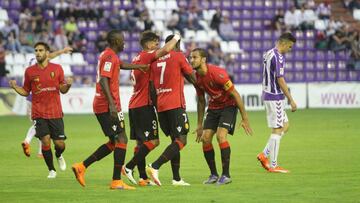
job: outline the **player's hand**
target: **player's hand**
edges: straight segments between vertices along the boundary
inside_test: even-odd
[[[291,107],[291,111],[294,112],[297,110],[297,103],[296,105],[295,101],[291,101],[290,103]]]
[[[66,84],[69,86],[71,86],[73,82],[73,78],[71,77],[67,77],[66,80]]]
[[[9,80],[9,86],[14,89],[17,85],[17,84],[16,80]]]
[[[114,104],[110,104],[109,106],[109,110],[111,118],[112,118],[115,122],[118,117],[118,115],[116,107]]]
[[[192,134],[196,134],[196,142],[198,142],[198,143],[202,141],[203,126],[202,128],[202,126],[198,126],[196,130],[192,132],[194,133]]]
[[[67,47],[69,46],[65,47],[62,51],[63,53],[67,54],[72,52],[73,50],[73,48],[71,47]]]
[[[251,128],[248,120],[247,119],[243,120],[245,119],[241,120],[240,125],[245,131],[246,134],[248,135],[252,135],[253,133],[252,129]]]

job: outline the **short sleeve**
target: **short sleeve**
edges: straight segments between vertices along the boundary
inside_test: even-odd
[[[275,68],[276,77],[283,77],[284,75],[284,66],[285,60],[284,62],[284,57],[280,55],[274,57],[275,63],[274,62]]]
[[[64,72],[62,66],[59,66],[59,84],[66,84],[64,76]]]
[[[30,92],[31,90],[31,80],[28,69],[26,69],[24,77],[24,81],[23,88],[25,91]]]
[[[214,79],[215,83],[222,87],[225,91],[230,91],[234,89],[234,86],[228,75],[225,71],[218,71],[220,72],[215,72],[214,75]]]
[[[116,59],[115,60],[114,56],[108,55],[104,56],[100,59],[100,68],[99,66],[100,71],[100,75],[101,77],[105,77],[112,78],[114,72],[116,68],[120,68],[115,66],[117,66]]]
[[[182,54],[180,54],[180,58],[179,56],[181,70],[183,74],[187,75],[191,74],[193,70],[185,56]]]

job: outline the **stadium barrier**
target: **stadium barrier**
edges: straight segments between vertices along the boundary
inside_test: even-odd
[[[288,84],[291,92],[297,104],[299,109],[310,108],[360,108],[360,83],[352,82],[340,82],[336,83],[292,83]],[[61,96],[63,111],[66,114],[87,114],[92,113],[92,103],[95,92],[95,88],[91,87],[86,87],[82,88],[73,88],[66,94]],[[15,92],[8,88],[0,88],[0,115],[25,115],[27,106],[26,103],[26,98],[18,95]],[[246,106],[247,110],[264,110],[263,102],[261,100],[261,85],[244,84],[242,85],[236,85],[236,88],[239,92]],[[185,85],[184,89],[187,111],[192,112],[196,111],[196,93],[192,85]],[[120,95],[122,108],[124,112],[128,112],[128,105],[133,89],[131,86],[120,86]]]

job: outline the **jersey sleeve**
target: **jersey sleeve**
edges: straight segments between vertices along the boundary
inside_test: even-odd
[[[284,57],[280,55],[279,55],[277,56],[276,56],[273,58],[275,67],[275,71],[276,77],[284,77]]]
[[[103,56],[100,60],[100,68],[99,66],[100,72],[100,76],[103,77],[111,78],[113,77],[113,73],[116,68],[120,68],[119,67],[115,67],[117,63],[116,62],[114,58],[114,56],[108,55],[107,56]]]
[[[24,81],[23,88],[25,91],[30,92],[31,90],[31,78],[30,78],[28,69],[26,69],[24,77]]]
[[[59,69],[59,84],[66,84],[65,80],[64,73],[62,66],[60,64]]]
[[[225,91],[229,92],[233,90],[234,88],[234,86],[228,75],[225,71],[214,72],[214,79],[215,83],[222,87]]]
[[[180,55],[179,57],[181,70],[183,74],[187,75],[191,74],[193,70],[185,56],[182,54],[178,54]]]

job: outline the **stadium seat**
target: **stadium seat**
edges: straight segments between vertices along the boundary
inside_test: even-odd
[[[176,1],[177,0],[167,0],[166,3],[166,8],[170,10],[174,10],[172,9],[178,10],[178,5]]]
[[[85,60],[84,61],[84,57],[82,53],[73,53],[72,56],[72,64],[79,65],[85,65],[87,64]]]
[[[24,71],[25,67],[24,65],[16,64],[18,65],[14,65],[12,68],[13,76],[16,77],[22,77],[24,75],[25,69]]]
[[[63,54],[59,56],[60,60],[60,64],[63,65],[71,65],[73,63],[72,60],[71,55],[69,54]]]
[[[62,66],[64,73],[65,76],[72,76],[73,74],[71,70],[71,69],[70,65],[62,65]]]
[[[156,9],[155,2],[152,0],[145,0],[144,3],[147,9],[148,8],[150,10],[155,10]]]
[[[158,9],[161,10],[167,10],[167,8],[168,10],[167,5],[165,0],[156,0],[155,3],[155,7],[157,11]]]
[[[164,21],[160,20],[155,20],[154,22],[155,30],[158,32],[163,32],[165,29]]]
[[[14,57],[12,53],[7,53],[5,56],[5,58],[6,64],[10,65],[14,65],[15,64]]]
[[[21,53],[15,53],[13,57],[14,57],[14,64],[23,65],[28,65],[27,61],[26,60],[25,55]]]

